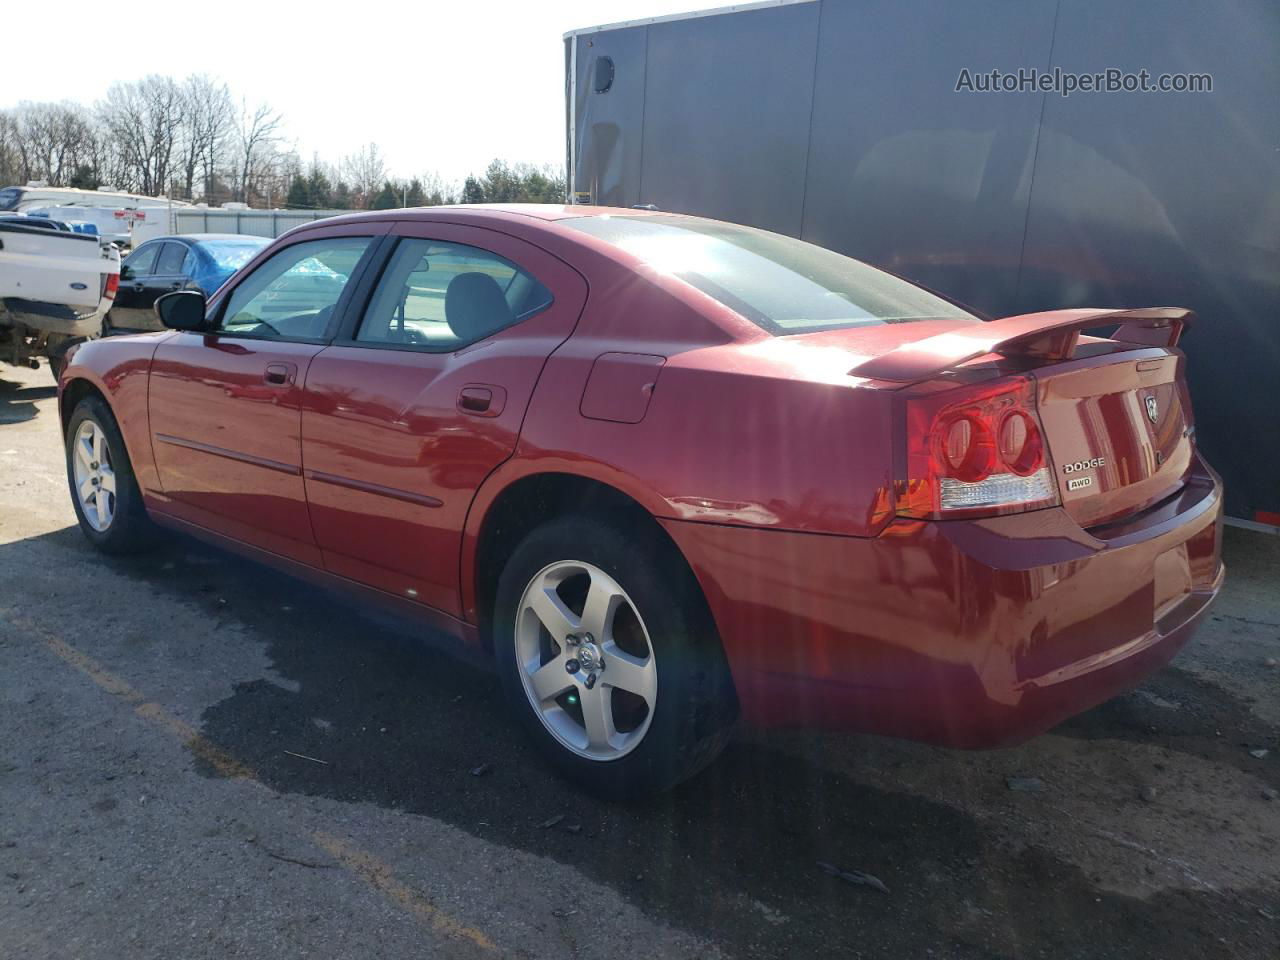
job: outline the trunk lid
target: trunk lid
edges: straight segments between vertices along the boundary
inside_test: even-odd
[[[1184,483],[1194,458],[1193,424],[1184,376],[1184,357],[1174,348],[1193,315],[1181,308],[1158,307],[1135,310],[1078,309],[1037,313],[960,326],[900,345],[848,371],[883,388],[897,388],[992,366],[1030,378],[1036,384],[1036,407],[1056,484],[1064,510],[1082,526],[1098,526],[1146,508],[1175,493]],[[1108,338],[1080,338],[1083,331],[1102,327],[1113,328]]]
[[[1150,356],[1149,349],[1137,357],[1131,352],[1043,367],[1030,372],[1037,385],[1037,405],[1064,510],[1083,527],[1095,526],[1141,510],[1169,496],[1181,487],[1192,464],[1193,450],[1191,417],[1183,377],[1183,359],[1180,355]]]

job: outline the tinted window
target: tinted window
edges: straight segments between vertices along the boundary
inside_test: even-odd
[[[401,240],[382,275],[356,338],[363,342],[404,344],[437,350],[450,350],[478,341],[533,314],[551,304],[551,294],[541,283],[506,259],[475,247],[417,239]]]
[[[660,270],[679,277],[774,335],[780,335],[945,317],[979,320],[966,311],[904,280],[821,247],[778,234],[722,222],[674,216],[639,217],[609,216],[560,221],[566,225],[606,240]]]
[[[22,197],[23,191],[17,188],[0,189],[0,210],[12,210],[16,208]]]
[[[182,272],[183,262],[189,250],[185,245],[174,242],[165,243],[159,258],[155,273],[162,275],[176,275]]]
[[[157,258],[162,244],[158,243],[149,243],[140,247],[129,256],[124,262],[124,266],[128,268],[130,276],[135,277],[145,276],[153,274]]]
[[[330,238],[296,244],[286,247],[257,267],[231,294],[222,313],[221,330],[255,336],[313,339],[324,337],[334,309],[353,271],[371,242],[370,238]]]

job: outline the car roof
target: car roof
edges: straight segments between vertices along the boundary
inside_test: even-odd
[[[263,246],[271,242],[272,238],[243,234],[215,233],[194,233],[190,234],[169,235],[153,239],[157,240],[178,240],[196,244],[206,243],[258,241]]]
[[[489,219],[496,215],[517,215],[550,222],[565,219],[598,216],[632,216],[663,215],[663,211],[635,208],[563,204],[502,203],[498,204],[462,204],[369,211],[357,211],[304,224],[302,228],[342,222],[391,220],[400,221],[449,219]]]

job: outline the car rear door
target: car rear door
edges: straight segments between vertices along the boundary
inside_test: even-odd
[[[179,333],[160,342],[153,359],[148,401],[154,456],[164,494],[161,512],[300,562],[320,565],[305,502],[299,429],[303,387],[309,365],[336,331],[356,280],[365,268],[386,225],[354,224],[306,232],[253,264],[211,305],[212,333]]]
[[[514,452],[524,414],[547,356],[570,335],[586,300],[586,283],[577,272],[547,252],[525,241],[489,229],[424,222],[398,223],[394,241],[360,316],[352,318],[337,340],[314,358],[308,372],[301,425],[306,490],[314,533],[327,570],[459,616],[459,561],[463,525],[474,494],[485,477]]]

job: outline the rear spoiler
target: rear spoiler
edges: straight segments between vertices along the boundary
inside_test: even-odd
[[[1065,360],[1073,356],[1081,330],[1118,324],[1110,339],[1141,345],[1171,347],[1176,345],[1184,328],[1192,322],[1195,314],[1184,308],[1157,307],[1131,310],[1086,308],[1025,314],[964,326],[952,331],[909,343],[855,366],[848,374],[864,378],[897,382],[918,382],[948,371],[970,360],[992,353],[1013,357]]]

